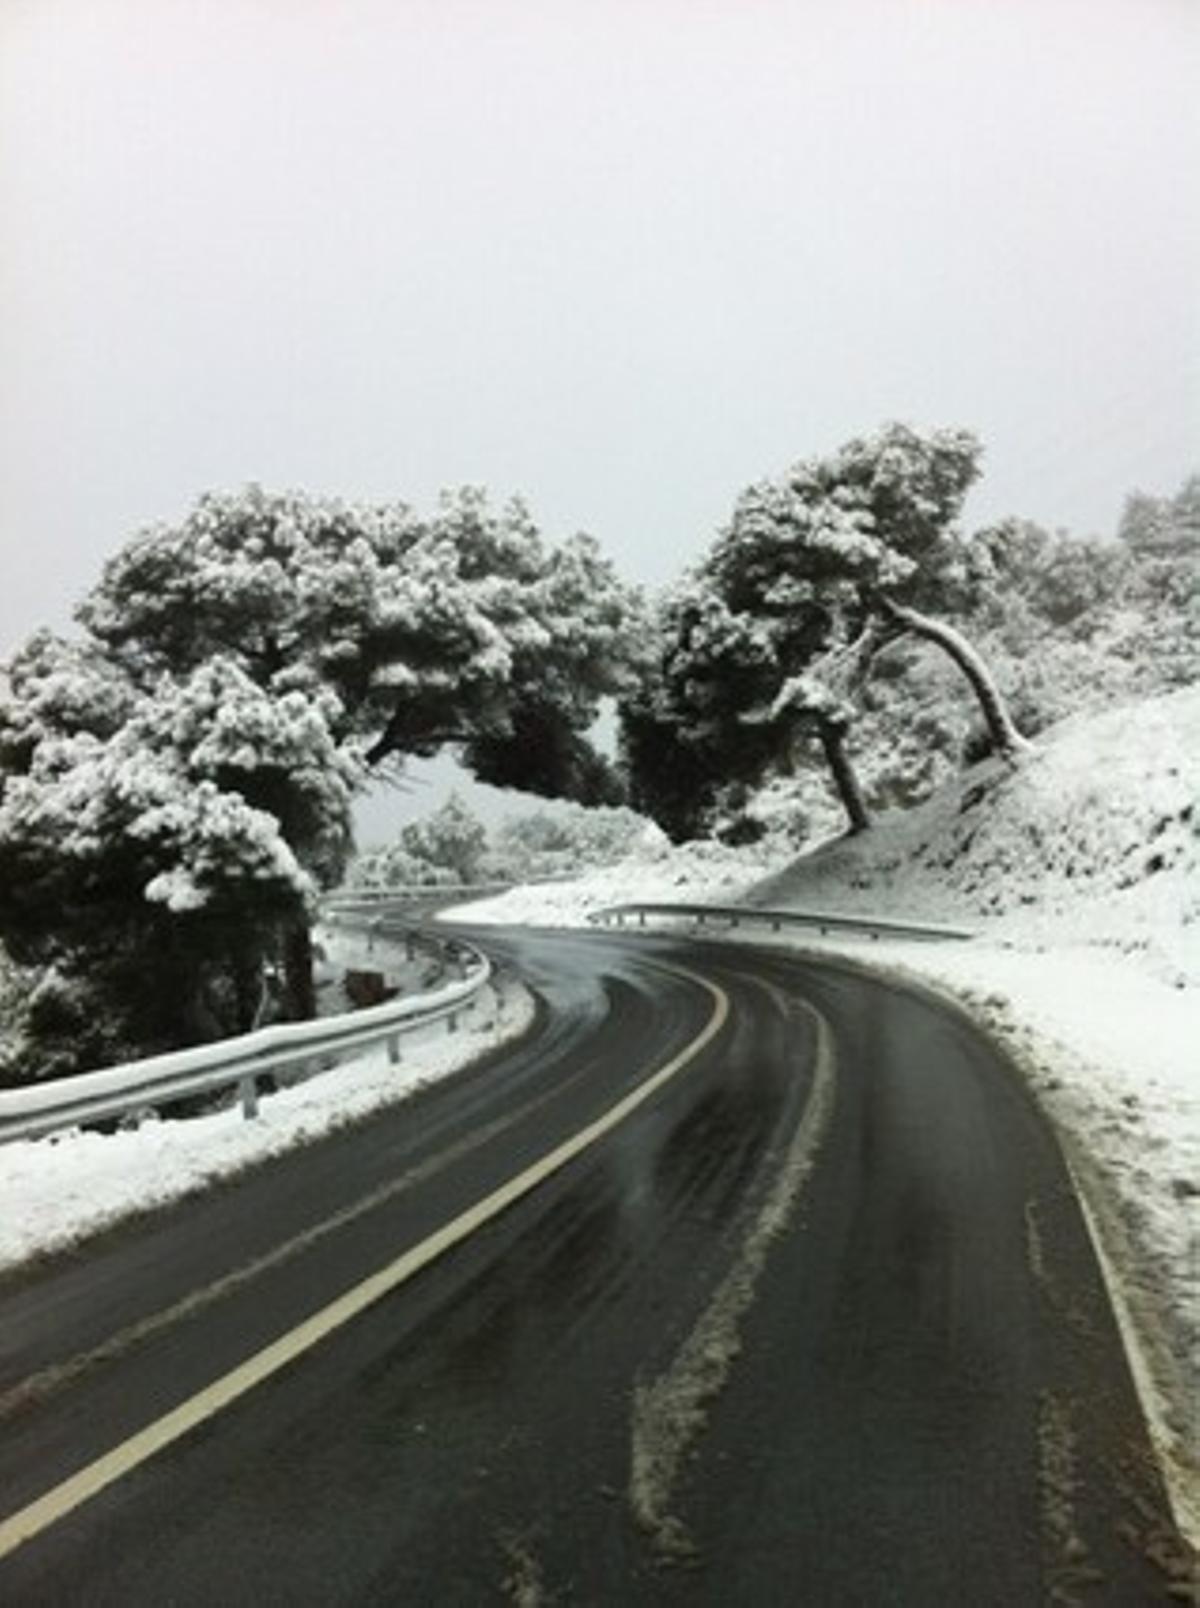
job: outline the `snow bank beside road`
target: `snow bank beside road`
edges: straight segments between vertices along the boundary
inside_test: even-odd
[[[533,1003],[525,988],[507,984],[486,991],[463,1019],[462,1030],[452,1036],[442,1021],[401,1039],[401,1063],[389,1064],[384,1044],[346,1064],[261,1100],[259,1118],[246,1122],[236,1104],[211,1115],[180,1120],[148,1120],[137,1130],[110,1134],[74,1130],[54,1138],[19,1142],[0,1147],[0,1271],[39,1254],[61,1250],[128,1217],[174,1202],[251,1166],[404,1099],[525,1032],[533,1019]]]

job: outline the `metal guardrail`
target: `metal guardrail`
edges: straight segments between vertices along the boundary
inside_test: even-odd
[[[355,966],[343,954],[336,964],[347,970],[362,969],[378,971],[385,980],[395,975],[398,956],[389,955],[388,950],[403,945],[405,963],[412,963],[422,952],[439,965],[439,976],[445,969],[447,961],[459,960],[461,974],[462,959],[455,951],[472,952],[469,946],[414,925],[410,914],[404,921],[390,920],[392,913],[376,905],[360,909],[329,906],[324,907],[318,930],[338,941],[347,936],[361,940],[364,946],[353,958]]]
[[[407,901],[450,900],[456,901],[472,897],[505,892],[516,886],[511,880],[470,884],[418,884],[379,888],[343,888],[331,890],[321,896],[321,906],[326,911],[349,913],[357,909],[370,909],[390,903],[403,903]],[[543,880],[560,880],[558,877]]]
[[[834,931],[853,931],[865,933],[871,937],[888,936],[930,941],[971,939],[975,934],[966,930],[934,924],[910,924],[887,919],[830,912],[779,910],[748,906],[721,906],[708,904],[630,903],[591,912],[587,918],[592,924],[624,926],[627,918],[644,927],[647,919],[659,917],[692,920],[698,928],[723,923],[731,929],[758,924],[777,932],[788,926],[814,927],[824,934]]]
[[[315,1021],[272,1025],[237,1037],[74,1076],[0,1092],[0,1144],[23,1138],[35,1138],[82,1123],[115,1118],[237,1086],[246,1118],[256,1116],[260,1075],[326,1070],[380,1043],[386,1043],[390,1061],[400,1061],[400,1036],[443,1018],[454,1032],[459,1015],[491,980],[492,966],[484,954],[456,940],[446,947],[462,957],[466,976],[428,994]]]
[[[431,883],[399,885],[391,887],[343,887],[329,890],[321,895],[321,907],[327,911],[353,912],[391,903],[419,902],[457,903],[506,892],[516,887],[553,885],[573,881],[583,874],[583,869],[578,869],[513,879],[454,884]],[[589,872],[607,869],[612,861],[586,867]]]

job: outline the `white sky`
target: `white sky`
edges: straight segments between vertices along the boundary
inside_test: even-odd
[[[1193,0],[190,0],[0,0],[0,655],[42,622],[61,626],[107,554],[147,521],[180,516],[200,489],[248,481],[429,505],[439,486],[469,481],[526,494],[548,534],[590,529],[630,577],[659,584],[700,552],[745,483],[890,418],[973,426],[987,443],[986,478],[967,511],[975,521],[1010,511],[1079,530],[1111,530],[1129,488],[1169,492],[1200,462],[1200,9]]]

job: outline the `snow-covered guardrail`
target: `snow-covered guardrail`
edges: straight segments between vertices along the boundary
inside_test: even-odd
[[[780,910],[746,906],[722,906],[710,904],[628,903],[591,912],[587,919],[594,924],[623,926],[627,921],[643,927],[648,919],[660,918],[691,921],[700,927],[723,924],[728,928],[757,925],[766,926],[777,932],[786,927],[816,928],[822,933],[841,931],[861,932],[873,938],[884,936],[933,941],[942,940],[967,940],[975,936],[970,931],[936,924],[911,924],[883,918],[814,911]]]
[[[399,1061],[401,1035],[444,1018],[453,1032],[459,1015],[491,980],[492,968],[484,954],[458,941],[452,947],[464,961],[465,976],[429,993],[315,1021],[271,1025],[237,1037],[74,1076],[0,1092],[0,1143],[40,1136],[82,1123],[114,1118],[237,1086],[246,1118],[256,1115],[259,1076],[324,1070],[383,1042],[392,1061]]]
[[[573,880],[579,871],[565,871],[546,875],[526,878],[519,884],[510,879],[454,884],[414,884],[377,888],[346,887],[329,890],[321,898],[322,909],[332,912],[353,912],[391,903],[420,902],[458,903],[506,892],[518,885],[547,885]],[[591,870],[605,868],[592,865]]]
[[[419,884],[380,888],[343,888],[331,890],[321,896],[322,909],[331,912],[350,912],[378,907],[390,903],[402,903],[414,900],[456,900],[504,892],[514,885],[510,880],[469,884]]]

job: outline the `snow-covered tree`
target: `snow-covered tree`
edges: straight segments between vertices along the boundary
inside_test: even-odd
[[[661,604],[642,679],[621,704],[621,748],[630,779],[630,802],[676,839],[691,838],[707,828],[727,785],[758,779],[779,749],[779,738],[756,713],[768,707],[779,685],[778,652],[772,639],[771,624],[750,610],[734,610],[707,577],[699,573],[677,587]]]
[[[811,736],[820,744],[853,830],[865,827],[870,816],[849,750],[866,676],[881,653],[906,637],[918,636],[951,657],[976,694],[997,750],[1012,754],[1023,744],[993,677],[963,632],[934,614],[965,583],[962,544],[952,524],[978,471],[979,444],[968,432],[949,429],[924,433],[896,424],[850,442],[830,457],[801,462],[780,479],[752,485],[738,500],[731,520],[695,572],[686,606],[669,603],[661,623],[663,647],[650,685],[624,705],[626,742],[635,800],[675,831],[695,829],[726,782],[743,783],[783,763]]]
[[[478,771],[545,788],[597,787],[603,770],[584,737],[602,698],[621,689],[639,639],[638,601],[586,537],[551,547],[518,502],[496,514],[476,490],[446,496],[428,520],[399,505],[367,508],[250,488],[238,494],[205,496],[179,526],[155,529],[119,552],[78,612],[85,636],[75,643],[40,634],[15,656],[0,701],[0,931],[17,957],[67,978],[56,1000],[104,995],[126,1041],[146,1048],[243,1023],[264,954],[281,951],[293,1015],[312,1008],[308,920],[315,891],[340,875],[350,845],[350,805],[367,769],[452,744]],[[213,1009],[212,956],[222,948],[231,960],[235,1009]],[[168,989],[150,981],[174,954],[179,978]],[[151,1016],[129,1004],[137,992],[157,997]]]
[[[616,862],[646,846],[663,843],[662,834],[648,819],[625,807],[590,807],[575,803],[563,803],[552,809],[537,809],[506,817],[495,831],[488,857],[490,872],[500,878],[518,880],[572,873]]]
[[[1127,514],[1117,540],[1049,532],[1027,521],[1007,520],[976,533],[966,544],[974,563],[973,573],[954,601],[956,619],[983,649],[1007,687],[1023,728],[1033,734],[1073,711],[1151,695],[1200,680],[1200,610],[1196,603],[1200,571],[1200,533],[1188,535],[1188,481],[1176,499],[1154,499],[1162,515],[1153,538],[1130,532]],[[1152,501],[1138,493],[1131,503]]]
[[[1192,473],[1172,497],[1150,495],[1140,490],[1132,492],[1126,499],[1118,531],[1119,538],[1130,547],[1143,553],[1166,554],[1189,553],[1194,560],[1200,549],[1200,473]]]
[[[594,719],[600,698],[621,690],[638,637],[638,603],[590,539],[580,536],[558,546],[547,545],[519,500],[496,513],[476,488],[444,495],[433,518],[421,519],[403,505],[362,507],[251,487],[240,493],[205,496],[180,527],[158,529],[131,544],[114,559],[79,614],[91,635],[139,680],[162,670],[175,676],[219,654],[228,656],[259,684],[277,690],[320,688],[338,700],[333,717],[337,739],[360,738],[375,765],[391,755],[428,754],[447,744],[488,743],[493,764],[508,741],[536,771],[538,757],[516,733],[518,717],[534,712],[553,728],[581,735]],[[516,774],[522,761],[507,755]]]
[[[402,827],[396,843],[359,855],[350,868],[347,880],[355,887],[433,886],[476,881],[521,881],[567,874],[616,861],[646,845],[661,845],[662,833],[644,817],[625,807],[588,806],[572,801],[559,801],[554,807],[529,810],[505,817],[491,834],[456,793],[438,809]]]
[[[805,622],[805,646],[821,641],[817,653],[842,675],[848,653],[857,654],[864,665],[887,644],[909,634],[933,643],[952,659],[973,689],[997,752],[1013,754],[1023,745],[997,684],[967,638],[928,611],[939,607],[958,575],[961,542],[952,525],[977,474],[981,445],[965,430],[920,431],[894,423],[869,436],[854,439],[829,458],[803,461],[781,480],[753,486],[739,499],[730,525],[708,557],[707,568],[732,607],[775,622],[784,672],[793,675],[803,668],[808,686],[817,689],[825,678],[814,667],[815,654],[798,667],[789,648],[790,616]],[[840,688],[818,699],[812,713],[819,724],[830,702],[843,708]]]
[[[35,633],[4,667],[0,684],[0,776],[27,771],[43,741],[49,738],[70,738],[84,733],[101,739],[115,734],[129,717],[138,699],[138,690],[128,677],[95,643],[67,641],[45,630]]]
[[[258,1005],[261,959],[304,917],[321,865],[340,865],[346,851],[346,815],[355,773],[333,744],[319,702],[298,691],[272,697],[226,660],[213,660],[177,683],[164,676],[147,696],[129,695],[129,714],[113,732],[64,729],[66,722],[44,726],[21,769],[8,771],[0,798],[0,912],[6,944],[14,959],[58,979],[39,1017],[44,1050],[84,1061],[113,1050],[163,1048],[249,1024]],[[107,671],[91,683],[80,675],[72,696],[59,698],[56,716],[90,705],[107,715],[113,705]],[[30,746],[29,706],[10,701],[21,716],[22,745]],[[22,666],[16,665],[15,690],[23,685]]]
[[[449,880],[464,884],[474,883],[480,875],[480,866],[487,844],[487,829],[455,790],[439,808],[428,815],[405,825],[400,832],[400,847],[413,859],[450,874]]]
[[[446,886],[455,882],[454,874],[444,867],[436,867],[426,860],[414,857],[397,842],[386,846],[373,848],[357,855],[346,872],[345,883],[351,888],[377,889]]]

